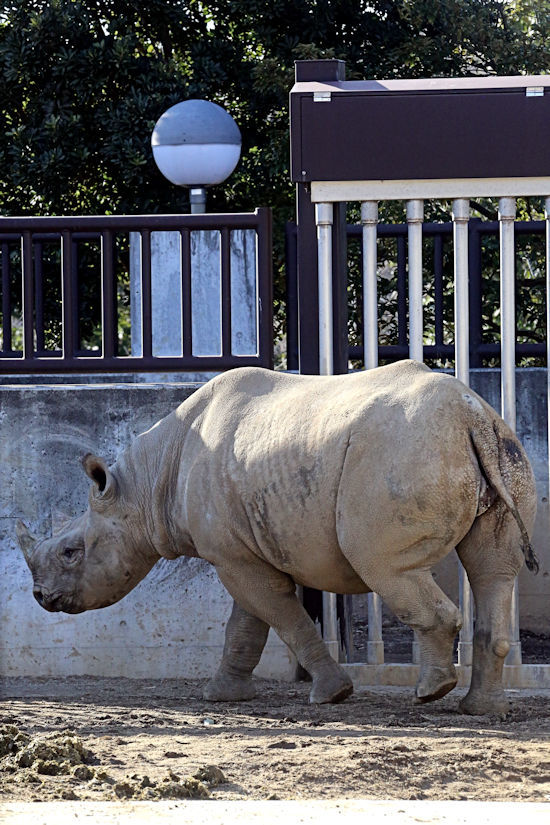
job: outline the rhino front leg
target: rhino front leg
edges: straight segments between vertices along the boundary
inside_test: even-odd
[[[203,698],[210,701],[238,701],[252,699],[256,694],[252,673],[259,661],[266,642],[269,630],[269,625],[243,609],[234,601],[231,615],[226,628],[225,641],[222,661],[217,672],[207,684],[203,692]]]
[[[246,612],[254,616],[273,629],[295,654],[299,662],[311,676],[313,685],[310,694],[310,703],[334,703],[342,701],[354,692],[351,680],[329,654],[312,621],[296,596],[294,581],[288,576],[260,559],[248,559],[246,566],[236,571],[218,568],[218,574],[225,587]]]

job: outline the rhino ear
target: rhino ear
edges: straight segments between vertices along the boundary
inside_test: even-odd
[[[87,475],[96,485],[96,493],[103,499],[108,499],[113,498],[116,494],[116,481],[109,469],[106,462],[101,458],[89,453],[81,459],[82,464]]]
[[[24,523],[20,519],[16,525],[16,536],[28,566],[30,566],[30,562],[37,540],[30,532]]]

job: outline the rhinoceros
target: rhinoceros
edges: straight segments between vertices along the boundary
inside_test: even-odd
[[[457,379],[410,360],[344,376],[300,376],[253,368],[237,368],[213,379],[126,448],[110,468],[104,460],[89,453],[81,460],[91,483],[87,512],[65,524],[53,537],[37,542],[20,521],[17,534],[34,579],[34,596],[45,610],[77,613],[110,605],[125,596],[161,558],[199,557],[211,563],[234,601],[220,667],[205,688],[204,698],[216,701],[250,699],[255,691],[252,675],[272,626],[312,677],[311,703],[339,702],[352,693],[351,679],[330,655],[296,593],[297,584],[348,595],[376,591],[400,620],[414,629],[421,658],[415,701],[426,702],[442,697],[457,684],[452,645],[461,624],[460,612],[435,582],[430,569],[455,547],[471,582],[476,608],[471,687],[460,707],[466,713],[502,712],[508,706],[502,686],[503,661],[509,649],[509,617],[514,580],[524,560],[532,570],[538,565],[529,542],[536,511],[535,479],[523,448],[509,427],[485,401]]]

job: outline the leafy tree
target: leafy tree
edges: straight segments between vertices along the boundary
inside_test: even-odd
[[[273,206],[275,215],[276,303],[282,303],[283,224],[294,212],[294,190],[288,175],[288,97],[295,59],[336,57],[346,60],[347,78],[534,73],[550,71],[550,3],[546,0],[233,0],[57,0],[5,0],[0,13],[0,68],[4,81],[0,98],[0,112],[5,127],[0,133],[0,214],[29,214],[176,212],[187,209],[185,193],[166,182],[154,165],[149,143],[154,122],[167,107],[184,98],[203,97],[224,105],[237,120],[243,136],[243,154],[237,170],[225,184],[214,188],[209,198],[209,210],[247,210],[263,203]],[[522,204],[523,216],[540,214],[540,202]],[[428,207],[429,218],[443,217],[443,207],[436,205]],[[492,216],[495,204],[481,202],[478,209]],[[381,217],[392,220],[398,214],[386,205]]]

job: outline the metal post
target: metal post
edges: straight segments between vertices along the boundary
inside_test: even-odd
[[[321,203],[316,205],[315,212],[317,228],[318,260],[319,322],[319,375],[333,375],[333,332],[332,245],[333,203]],[[337,613],[337,597],[335,593],[323,592],[323,636],[329,652],[333,659],[339,661],[339,647]]]
[[[422,226],[424,209],[422,200],[411,200],[407,202],[406,213],[408,228],[408,271],[409,293],[409,357],[423,362],[423,325],[422,292]]]
[[[370,369],[378,366],[378,315],[377,292],[377,241],[378,203],[374,201],[362,202],[361,209],[363,266],[363,340],[365,369]],[[382,664],[384,660],[384,644],[382,638],[382,603],[380,597],[377,593],[368,593],[368,626],[367,661],[371,664]]]
[[[318,203],[316,207],[316,216],[318,247],[318,278],[319,300],[319,375],[333,375],[333,316],[332,293],[332,239],[333,207],[332,203]]]
[[[409,306],[409,357],[419,361],[423,361],[423,310],[422,306],[423,288],[422,255],[422,226],[424,211],[423,200],[409,200],[406,206],[406,216],[408,227],[408,284]],[[413,663],[418,664],[420,660],[419,644],[415,636],[412,646],[412,657]]]
[[[191,214],[201,214],[206,212],[206,199],[207,195],[205,187],[194,187],[190,189],[190,210]]]
[[[465,199],[455,199],[452,206],[454,266],[454,313],[455,335],[455,376],[465,384],[469,386],[469,332],[468,243],[469,200]],[[472,665],[473,607],[471,589],[465,570],[459,561],[459,601],[463,622],[459,637],[458,654],[458,664],[463,665]]]
[[[378,366],[378,316],[377,293],[377,241],[378,203],[374,201],[362,202],[361,209],[363,268],[363,335],[364,363],[366,370]]]
[[[548,434],[549,470],[550,472],[550,196],[545,201],[546,239],[546,307],[547,341],[547,418]],[[550,476],[549,478],[549,490],[550,488]]]
[[[516,334],[515,301],[515,253],[514,224],[516,213],[516,205],[515,198],[506,197],[499,200],[500,244],[500,303],[501,325],[501,396],[502,416],[512,430],[516,430],[515,346]],[[519,633],[519,602],[517,581],[516,579],[512,599],[510,629],[511,649],[505,661],[509,665],[520,665],[522,661]]]

